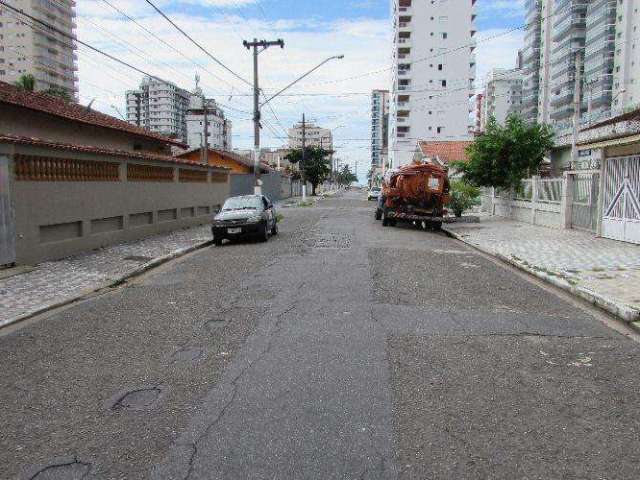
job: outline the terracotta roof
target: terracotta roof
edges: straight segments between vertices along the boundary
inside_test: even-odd
[[[9,104],[37,111],[69,120],[100,127],[115,130],[177,146],[185,147],[186,145],[181,141],[156,134],[127,122],[72,102],[67,102],[61,99],[40,92],[25,92],[6,82],[0,82],[0,103]]]
[[[123,157],[135,159],[163,162],[196,166],[205,166],[198,162],[184,160],[179,158],[166,155],[143,152],[136,152],[120,150],[94,146],[68,144],[64,143],[58,143],[31,137],[24,137],[8,135],[0,135],[0,143],[7,143],[19,145],[28,145],[75,152],[108,155],[116,157]],[[231,170],[224,167],[213,167],[209,166],[209,168],[215,168],[221,170]]]
[[[454,161],[467,161],[468,159],[466,152],[466,148],[474,142],[470,141],[419,141],[418,144],[422,152],[426,157],[435,158],[444,163],[448,163]]]
[[[224,158],[228,158],[248,167],[253,168],[254,166],[254,161],[250,158],[233,152],[210,148],[209,151],[214,152],[218,154]],[[192,153],[200,150],[200,146],[196,148],[192,148],[176,156],[183,157]],[[266,163],[261,161],[262,168],[266,171],[273,171],[273,168]]]
[[[588,127],[581,130],[582,131],[586,131],[617,123],[621,122],[630,121],[640,121],[640,108],[628,112],[614,117],[613,117],[592,125]]]

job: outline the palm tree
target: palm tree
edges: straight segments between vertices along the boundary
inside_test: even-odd
[[[14,84],[19,89],[24,91],[33,92],[35,89],[35,77],[31,74],[22,74],[19,78]]]

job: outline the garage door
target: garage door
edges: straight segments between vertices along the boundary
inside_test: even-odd
[[[604,184],[602,235],[607,238],[640,244],[640,155],[631,157],[608,158],[605,163]]]

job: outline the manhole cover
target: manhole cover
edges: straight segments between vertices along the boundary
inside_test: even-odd
[[[123,392],[120,393],[111,399],[110,404],[110,408],[113,410],[140,410],[152,407],[160,399],[162,392],[162,388],[155,386],[144,386],[139,388]]]
[[[138,256],[132,255],[134,256],[130,256],[124,257],[124,260],[140,262],[144,263],[152,260],[152,257],[142,256]]]
[[[54,462],[40,469],[34,474],[29,476],[30,479],[35,480],[79,480],[85,477],[91,468],[90,464],[83,463],[75,459],[68,460],[70,461]]]
[[[210,320],[205,323],[205,327],[210,330],[217,330],[225,326],[227,322],[225,321],[227,320],[219,319],[213,319],[211,320]]]
[[[199,347],[184,347],[176,352],[172,357],[174,361],[179,362],[193,362],[198,360],[204,357],[204,350]]]

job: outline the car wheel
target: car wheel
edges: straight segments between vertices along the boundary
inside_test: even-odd
[[[260,238],[260,241],[265,242],[267,242],[269,238],[269,230],[266,222],[265,222],[262,227],[259,238]]]
[[[277,220],[274,224],[272,229],[271,230],[271,234],[275,236],[276,235],[278,234],[278,229]]]
[[[223,239],[221,238],[214,238],[214,244],[217,246],[221,246],[223,242]]]

